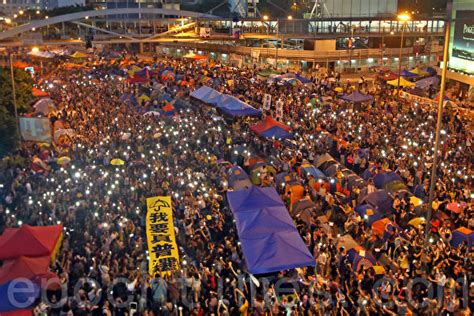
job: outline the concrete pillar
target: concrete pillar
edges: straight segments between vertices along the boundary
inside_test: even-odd
[[[144,51],[144,43],[143,42],[139,42],[139,52],[141,55]]]

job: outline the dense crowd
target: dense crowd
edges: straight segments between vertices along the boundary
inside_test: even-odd
[[[410,226],[409,220],[426,215],[426,207],[415,207],[406,193],[395,192],[391,220],[401,227],[403,238],[393,232],[378,237],[363,218],[353,211],[362,190],[350,190],[348,201],[317,183],[312,177],[303,177],[297,169],[304,163],[313,163],[326,152],[357,174],[372,173],[365,184],[369,192],[374,191],[373,174],[391,170],[398,174],[410,190],[426,202],[432,162],[436,115],[434,108],[397,99],[382,79],[370,88],[363,79],[355,88],[375,96],[372,102],[356,105],[336,99],[336,86],[348,93],[353,87],[335,74],[320,74],[308,85],[286,85],[260,78],[258,67],[236,67],[184,60],[159,59],[152,62],[135,60],[136,67],[151,65],[153,69],[172,69],[179,81],[151,75],[145,84],[130,84],[114,73],[119,63],[105,60],[73,69],[65,69],[62,62],[54,62],[39,84],[45,87],[58,107],[49,116],[53,124],[59,120],[75,132],[69,147],[52,146],[46,149],[38,144],[24,143],[16,155],[26,158],[40,157],[48,165],[39,171],[12,165],[0,177],[3,187],[0,214],[1,227],[15,227],[22,224],[39,225],[63,224],[65,229],[61,250],[51,268],[67,286],[67,301],[58,308],[39,303],[35,310],[50,315],[127,315],[131,306],[120,305],[131,295],[140,315],[352,315],[469,314],[473,307],[472,266],[474,259],[472,250],[465,243],[456,248],[450,245],[452,231],[461,226],[473,229],[473,128],[455,108],[444,111],[440,153],[441,159],[435,193],[436,206],[429,244],[425,249],[424,226]],[[297,269],[267,276],[270,285],[265,287],[248,274],[226,193],[229,189],[227,161],[246,167],[254,156],[278,158],[280,171],[286,171],[304,184],[306,193],[314,203],[310,220],[294,219],[301,236],[315,258],[316,267]],[[182,269],[164,277],[147,274],[147,244],[145,232],[146,197],[172,196],[175,229]],[[224,119],[215,109],[192,100],[188,95],[203,84],[203,77],[211,78],[205,84],[261,108],[265,94],[271,94],[273,105],[263,112],[291,126],[295,139],[285,142],[260,138],[249,129],[250,119]],[[371,268],[353,269],[347,258],[347,249],[339,244],[339,237],[347,234],[384,264],[385,272],[381,276]],[[143,114],[166,106],[159,96],[172,95],[177,113],[170,118]],[[134,105],[121,97],[129,94],[150,96]],[[262,184],[275,185],[274,175],[262,173]],[[60,291],[48,290],[48,297],[54,303],[60,299]],[[448,211],[445,206],[452,202],[462,204],[459,212]],[[67,154],[72,161],[65,165],[57,164],[57,158]],[[283,278],[286,294],[274,286]],[[124,165],[112,165],[111,160],[123,159]],[[417,277],[428,281],[410,286]],[[116,278],[126,278],[126,282],[114,284]],[[75,295],[74,288],[81,280],[80,291]],[[282,190],[282,200],[289,200]],[[96,283],[83,281],[92,278]]]

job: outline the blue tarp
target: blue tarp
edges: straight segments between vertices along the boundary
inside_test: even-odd
[[[438,76],[432,76],[416,81],[415,84],[416,88],[425,89],[427,89],[431,86],[429,85],[438,86],[440,81],[440,80]]]
[[[20,281],[15,284],[11,283],[15,281],[11,281],[4,284],[0,285],[0,312],[14,311],[31,307],[40,294],[40,289],[38,285],[31,283],[31,289],[24,281]],[[12,287],[16,289],[16,291],[11,291]],[[9,294],[12,296],[10,301]]]
[[[363,94],[358,91],[356,91],[352,93],[347,95],[342,96],[341,99],[348,102],[360,103],[361,102],[368,102],[372,100],[373,98],[372,96]]]
[[[240,116],[260,116],[262,113],[262,111],[254,108],[246,103],[232,96],[225,94],[223,94],[207,86],[203,86],[190,94],[190,96],[203,102],[214,106],[221,110],[223,113],[233,117]]]
[[[293,138],[293,135],[285,130],[277,126],[273,126],[275,127],[270,128],[265,131],[260,133],[260,136],[268,138],[281,139],[289,139]]]
[[[220,100],[220,104],[217,105],[217,108],[221,110],[224,113],[228,115],[233,117],[240,116],[260,116],[262,113],[262,111],[254,108],[246,103],[232,96],[223,94]]]
[[[312,83],[313,82],[309,79],[301,76],[297,74],[296,74],[295,78],[299,80],[300,82],[304,84],[308,83]]]
[[[299,267],[314,266],[315,261],[295,227],[293,222],[286,208],[275,189],[271,187],[262,188],[255,186],[245,189],[228,192],[227,197],[232,211],[236,220],[236,224],[248,270],[253,274],[259,274],[275,272]]]

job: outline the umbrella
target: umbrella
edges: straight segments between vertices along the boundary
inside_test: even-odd
[[[446,209],[447,209],[455,213],[459,213],[463,210],[465,206],[464,203],[452,202],[447,204]]]
[[[425,218],[421,217],[418,217],[414,218],[408,222],[408,224],[416,228],[417,228],[421,225],[425,223]]]
[[[110,163],[112,164],[110,165],[116,165],[114,166],[123,165],[126,163],[122,160],[117,158],[113,159],[112,159]]]
[[[71,160],[71,158],[66,156],[64,156],[59,158],[58,157],[57,164],[60,165],[64,165],[70,162]]]
[[[407,80],[403,77],[400,77],[400,86],[405,87],[414,87],[415,85],[416,84]],[[387,81],[387,84],[394,86],[398,86],[398,78],[390,81]]]

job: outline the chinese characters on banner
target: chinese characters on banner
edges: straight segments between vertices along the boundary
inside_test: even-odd
[[[171,201],[171,196],[160,196],[156,197],[147,198],[146,232],[147,236],[149,257],[149,274],[154,277],[157,273],[162,275],[179,269],[179,255],[175,237]]]

